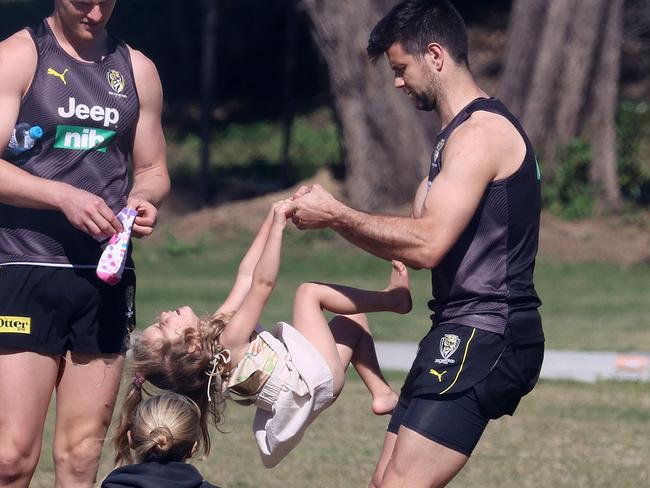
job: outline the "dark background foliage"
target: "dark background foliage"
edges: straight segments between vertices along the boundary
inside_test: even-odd
[[[273,118],[282,115],[282,94],[285,81],[284,64],[288,10],[297,4],[292,0],[218,0],[215,100],[220,109],[215,115],[219,119],[247,119],[265,117]],[[200,103],[201,36],[203,16],[206,2],[202,0],[140,0],[136,1],[118,0],[108,28],[132,46],[142,51],[156,63],[163,84],[168,113],[174,113],[167,121],[191,123],[198,118],[192,107]],[[299,9],[296,16],[295,47],[295,64],[293,89],[297,110],[309,110],[328,102],[328,86],[326,69],[310,35],[308,17]],[[19,29],[37,22],[51,12],[53,3],[49,0],[29,1],[0,1],[0,38],[3,39]],[[462,0],[455,3],[469,24],[487,24],[502,28],[507,27],[510,0],[492,0],[486,1]]]

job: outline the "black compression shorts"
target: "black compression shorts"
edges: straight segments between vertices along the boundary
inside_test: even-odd
[[[453,380],[439,391],[432,391],[436,383],[440,383],[442,368],[432,374],[436,379],[435,383],[426,378],[429,372],[422,368],[424,359],[434,361],[437,354],[419,352],[414,368],[420,370],[413,378],[413,368],[402,390],[399,402],[387,429],[397,435],[400,425],[408,428],[435,442],[466,455],[470,456],[490,419],[513,414],[521,398],[532,390],[538,379],[543,359],[544,344],[540,343],[517,346],[513,344],[508,330],[503,338],[502,349],[495,362],[490,354],[486,359],[492,364],[484,365],[477,358],[466,378],[463,390],[451,393],[446,392]],[[498,347],[496,339],[485,335],[482,349],[487,351]],[[472,329],[468,332],[459,335],[470,337]],[[463,372],[459,366],[456,371],[461,377]],[[445,341],[441,339],[441,349],[445,349]],[[470,352],[466,351],[465,366]],[[474,335],[472,341],[484,334]],[[445,328],[440,333],[450,333]],[[426,381],[422,382],[423,374]],[[471,376],[474,381],[468,381]]]
[[[401,396],[388,427],[388,431],[397,434],[401,425],[437,443],[466,455],[470,456],[482,434],[489,420],[480,410],[475,392],[471,389],[464,392],[448,396],[441,400],[438,395],[428,395],[408,399]]]

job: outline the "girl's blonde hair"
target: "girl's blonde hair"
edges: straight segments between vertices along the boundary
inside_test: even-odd
[[[201,413],[195,402],[185,396],[170,392],[151,397],[139,405],[134,414],[129,431],[131,435],[131,442],[128,446],[128,435],[126,448],[116,454],[116,464],[121,465],[133,463],[154,462],[182,462],[191,456],[195,443],[200,443],[202,435],[199,423]]]
[[[134,381],[128,387],[114,440],[116,451],[116,464],[121,452],[128,450],[128,439],[126,434],[131,428],[135,412],[142,399],[144,380],[148,381],[157,388],[174,392],[186,396],[195,402],[200,412],[199,424],[204,454],[208,455],[210,451],[210,441],[208,431],[208,418],[211,417],[214,424],[218,429],[223,420],[225,401],[221,386],[228,378],[230,367],[227,362],[228,353],[219,344],[218,340],[221,333],[235,313],[226,313],[212,316],[201,320],[197,329],[187,328],[178,340],[168,340],[160,339],[153,342],[137,337],[128,354],[129,362],[128,367],[134,376]],[[215,373],[216,378],[210,376]]]

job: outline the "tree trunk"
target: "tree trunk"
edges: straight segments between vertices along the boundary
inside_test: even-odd
[[[593,154],[591,179],[605,190],[599,196],[598,207],[603,210],[614,210],[620,207],[620,193],[616,176],[616,153],[615,116],[620,63],[623,0],[516,0],[512,13],[508,53],[499,95],[520,118],[541,157],[546,181],[552,180],[559,164],[557,151],[576,137],[583,137],[590,141]]]
[[[617,210],[622,207],[622,198],[616,168],[616,127],[615,123],[618,95],[618,74],[620,70],[623,23],[623,0],[610,0],[607,14],[605,18],[604,34],[599,51],[599,58],[595,65],[598,69],[603,66],[609,67],[601,75],[595,78],[590,99],[594,101],[589,120],[589,132],[591,145],[593,149],[593,157],[590,175],[591,181],[603,191],[598,201],[600,211]]]
[[[203,202],[206,206],[212,200],[212,188],[210,184],[210,172],[209,168],[210,154],[210,145],[212,134],[212,120],[213,94],[215,75],[215,52],[217,20],[217,0],[204,0],[204,13],[202,39],[203,49],[201,63],[201,137],[202,141],[201,148],[201,179],[199,183]]]
[[[329,68],[330,88],[339,125],[346,169],[346,189],[350,203],[360,209],[374,211],[396,206],[410,201],[419,182],[425,175],[439,123],[435,115],[418,113],[408,98],[394,88],[390,71],[383,61],[372,67],[367,58],[366,49],[369,33],[384,12],[385,0],[363,0],[345,1],[323,0],[303,0],[302,5],[312,21],[312,34],[316,44]]]
[[[589,85],[589,78],[592,74],[599,75],[592,72],[598,36],[601,32],[601,26],[608,0],[578,1],[572,17],[572,24],[567,37],[566,47],[564,51],[565,63],[561,75],[558,94],[557,110],[555,116],[555,125],[558,138],[556,143],[560,145],[566,145],[579,130],[580,118],[587,96]]]
[[[547,168],[554,165],[555,141],[557,134],[548,130],[554,120],[552,109],[556,107],[558,86],[557,74],[562,70],[563,60],[562,56],[566,41],[565,40],[571,17],[571,12],[574,0],[551,0],[548,10],[542,35],[537,44],[537,60],[535,64],[529,95],[523,113],[523,124],[532,140],[542,148],[542,157]],[[531,0],[519,0],[525,3]]]
[[[544,18],[547,6],[547,0],[515,1],[511,15],[508,37],[509,40],[505,63],[505,71],[502,76],[499,93],[499,98],[508,100],[508,107],[514,113],[523,113],[534,68],[534,62],[537,57],[537,40],[541,34],[544,23],[539,20]]]

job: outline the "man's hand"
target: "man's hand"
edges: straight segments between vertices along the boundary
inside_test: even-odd
[[[294,200],[299,198],[303,196],[307,193],[309,192],[313,185],[307,186],[303,185],[297,190],[291,198]]]
[[[111,236],[122,231],[122,225],[115,215],[102,198],[84,190],[73,187],[65,184],[65,188],[60,196],[60,209],[68,220],[75,228],[84,232],[94,238],[101,238]]]
[[[344,206],[321,186],[316,183],[310,187],[301,187],[294,195],[294,200],[289,207],[289,213],[295,226],[299,229],[316,229],[329,227],[336,215],[337,209]]]
[[[135,219],[132,231],[132,236],[139,238],[145,237],[152,234],[157,221],[158,209],[148,200],[143,196],[135,193],[134,195],[130,195],[127,201],[127,206],[136,210],[138,214]]]

